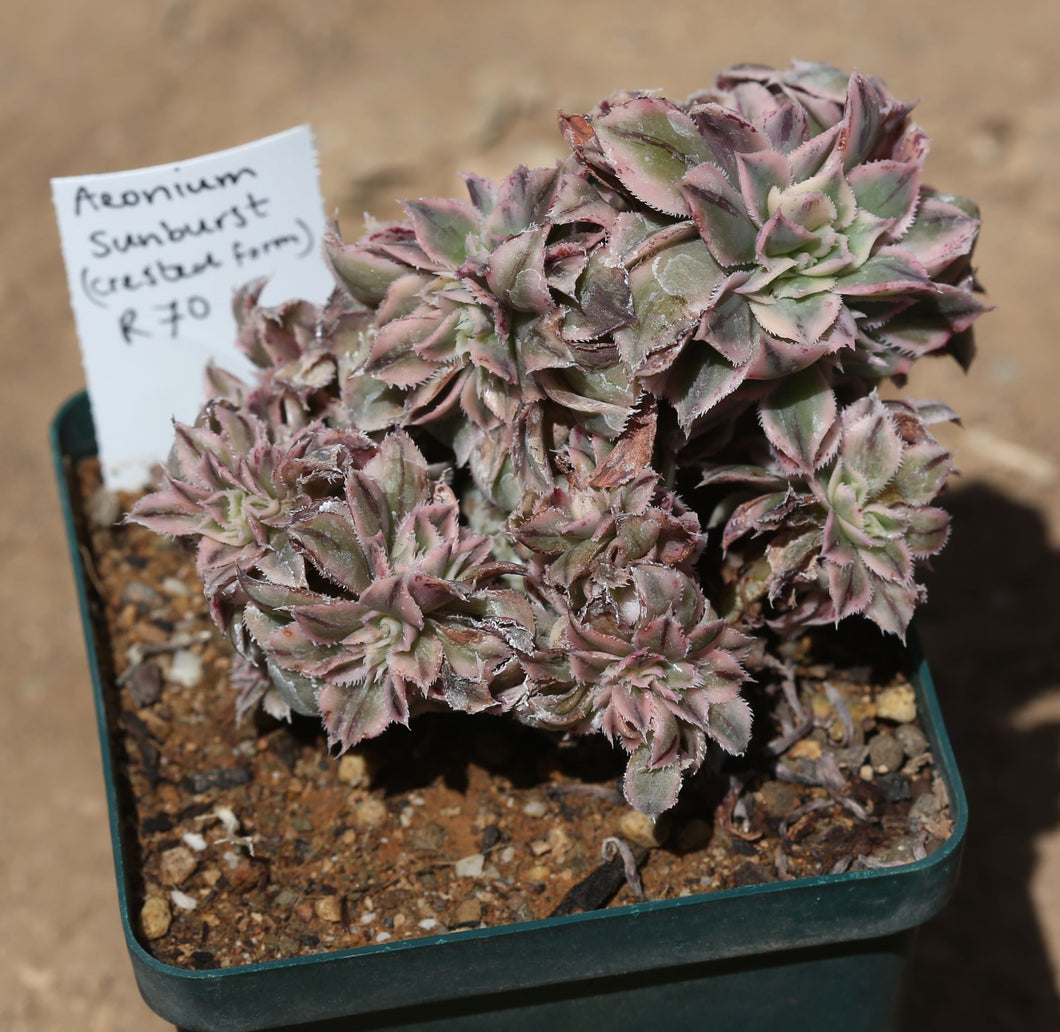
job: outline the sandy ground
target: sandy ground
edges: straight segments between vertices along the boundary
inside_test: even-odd
[[[929,180],[980,200],[986,221],[977,258],[996,312],[981,322],[979,360],[966,378],[948,364],[932,363],[912,384],[917,395],[942,397],[963,413],[968,430],[954,434],[965,476],[951,498],[957,530],[933,577],[922,628],[967,783],[974,815],[962,886],[950,909],[923,931],[905,1026],[1050,1031],[1060,1026],[1055,983],[1060,963],[1060,846],[1056,734],[1060,718],[1060,653],[1055,586],[1060,579],[1060,468],[1055,241],[1060,229],[1060,65],[1055,61],[1060,7],[1044,0],[1010,4],[854,0],[722,6],[656,1],[403,3],[236,0],[5,1],[0,12],[0,264],[2,505],[0,615],[6,646],[0,765],[4,832],[0,839],[0,1026],[15,1032],[130,1032],[165,1028],[139,1000],[120,936],[85,662],[45,441],[50,414],[83,383],[49,193],[48,177],[146,166],[232,146],[309,120],[317,131],[324,195],[353,232],[364,209],[391,214],[395,197],[456,193],[460,168],[501,175],[516,163],[545,164],[559,152],[554,109],[583,110],[618,87],[658,87],[680,97],[707,83],[716,69],[742,59],[785,65],[795,55],[879,74],[899,96],[924,97],[917,119],[934,138]]]

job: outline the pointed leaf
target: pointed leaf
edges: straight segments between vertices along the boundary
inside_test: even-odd
[[[727,752],[733,755],[742,755],[746,750],[750,741],[752,722],[751,708],[746,700],[738,696],[728,700],[711,703],[708,712],[706,733]]]
[[[861,612],[868,605],[872,595],[872,585],[862,564],[856,559],[845,565],[840,565],[835,562],[828,562],[827,567],[829,593],[835,612],[836,621]]]
[[[770,334],[804,345],[815,345],[835,322],[843,306],[842,299],[834,293],[811,294],[802,298],[750,297],[747,301],[758,324]]]
[[[688,216],[688,208],[679,188],[679,183],[688,170],[711,158],[710,150],[700,137],[694,122],[679,108],[664,99],[644,97],[619,105],[603,116],[594,119],[593,124],[600,145],[616,176],[633,195],[649,206],[674,216]]]
[[[745,202],[740,193],[732,187],[720,169],[710,163],[703,163],[687,173],[681,183],[681,191],[701,236],[718,262],[725,266],[753,261],[757,229],[747,213]]]
[[[416,201],[406,201],[403,205],[410,218],[419,245],[428,256],[436,261],[452,267],[461,265],[468,257],[468,237],[477,237],[480,227],[480,216],[466,203],[453,199],[423,199]]]
[[[633,754],[628,762],[623,781],[624,795],[630,805],[641,812],[654,817],[670,809],[676,804],[681,785],[681,773],[679,767],[671,766],[653,769],[649,765],[650,759],[648,746],[642,746]]]
[[[784,380],[770,398],[762,403],[760,411],[762,426],[771,444],[783,455],[809,475],[825,459],[825,449],[837,417],[836,399],[822,374],[814,367],[795,374]]]
[[[924,558],[937,554],[944,546],[949,536],[950,516],[943,510],[932,507],[917,508],[909,513],[909,526],[905,539],[911,553],[918,558]]]
[[[784,190],[791,182],[791,168],[783,155],[771,150],[763,150],[745,154],[738,154],[736,158],[741,191],[747,211],[760,226],[770,217],[769,200],[771,192]]]
[[[859,165],[848,172],[847,181],[853,190],[859,207],[881,218],[893,220],[895,225],[892,238],[901,236],[909,225],[916,210],[920,185],[921,174],[919,165],[888,160],[881,160]]]

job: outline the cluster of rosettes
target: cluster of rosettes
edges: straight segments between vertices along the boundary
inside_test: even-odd
[[[878,80],[799,62],[786,71],[741,65],[683,104],[640,92],[615,95],[586,115],[560,116],[570,155],[554,169],[518,169],[499,183],[466,175],[469,198],[407,201],[405,221],[374,227],[352,244],[331,227],[324,248],[339,287],[324,307],[299,301],[264,309],[255,283],[236,296],[240,346],[261,371],[251,385],[209,369],[210,400],[194,428],[181,425],[162,487],[136,505],[131,517],[160,532],[198,537],[198,563],[214,617],[243,657],[241,709],[261,698],[274,713],[319,713],[333,743],[344,749],[427,707],[504,713],[554,731],[603,733],[631,754],[624,784],[630,803],[653,815],[674,805],[683,777],[702,765],[709,741],[738,754],[750,739],[750,711],[739,693],[753,634],[765,625],[785,633],[858,614],[901,636],[922,593],[914,566],[943,547],[949,520],[933,503],[953,465],[927,426],[954,416],[941,405],[880,401],[875,385],[888,378],[901,383],[915,359],[932,352],[971,360],[971,324],[983,311],[969,260],[979,227],[975,205],[922,184],[926,137]]]

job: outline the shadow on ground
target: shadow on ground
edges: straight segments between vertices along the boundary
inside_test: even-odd
[[[918,622],[969,799],[970,826],[959,889],[948,909],[921,930],[901,1027],[914,1032],[935,1029],[1047,1032],[1060,1028],[1060,1011],[1049,958],[1029,892],[1035,867],[1034,837],[1057,827],[1060,792],[1056,719],[1029,719],[1031,704],[1060,685],[1060,620],[1055,599],[1060,576],[1060,553],[1050,548],[1041,517],[981,484],[956,491],[946,500],[957,532],[927,580],[931,598]]]

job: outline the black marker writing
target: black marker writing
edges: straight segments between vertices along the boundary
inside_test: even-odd
[[[244,166],[234,171],[227,171],[208,176],[182,181],[174,180],[168,184],[160,184],[149,188],[128,189],[116,194],[106,191],[93,191],[83,185],[79,186],[74,199],[74,215],[79,216],[85,211],[96,211],[122,209],[143,205],[148,206],[234,186],[245,176],[257,178],[258,174],[253,168]]]

